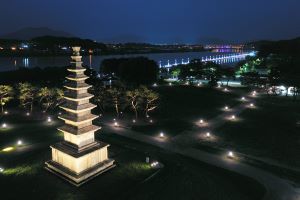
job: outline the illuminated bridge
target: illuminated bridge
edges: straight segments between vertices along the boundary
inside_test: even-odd
[[[254,52],[241,53],[237,53],[229,54],[223,55],[225,54],[219,55],[209,56],[201,57],[201,62],[214,62],[218,64],[222,64],[231,63],[237,62],[245,59],[246,56],[255,56],[256,53],[253,51]],[[177,62],[179,61],[176,59],[172,63],[169,59],[166,64],[162,64],[161,60],[159,63],[160,68],[168,68],[179,65],[186,65],[190,63],[190,59],[189,58],[187,59],[181,59],[181,62]]]

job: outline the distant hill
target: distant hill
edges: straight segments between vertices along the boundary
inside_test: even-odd
[[[23,28],[14,32],[8,33],[4,35],[0,36],[0,38],[7,39],[8,39],[29,40],[36,37],[47,36],[66,37],[74,37],[74,36],[66,32],[57,30],[53,30],[49,28],[45,27],[40,27],[36,28],[30,27],[26,27],[28,28]]]

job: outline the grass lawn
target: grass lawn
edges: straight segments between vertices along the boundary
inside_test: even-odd
[[[157,112],[150,114],[155,120],[155,124],[141,125],[137,125],[133,126],[133,130],[152,135],[162,131],[172,136],[182,133],[184,130],[188,130],[194,126],[194,122],[199,120],[201,118],[207,119],[212,118],[223,112],[222,109],[225,105],[232,107],[240,103],[240,99],[241,95],[249,91],[245,88],[229,88],[229,92],[224,92],[223,89],[213,89],[205,87],[187,86],[161,86],[154,89],[160,94],[160,104]]]
[[[270,158],[284,164],[292,166],[300,167],[300,128],[299,124],[300,120],[300,101],[295,102],[290,99],[283,97],[270,98],[266,97],[257,98],[257,109],[247,109],[240,116],[243,120],[237,123],[227,122],[222,127],[218,128],[215,132],[219,138],[217,143],[211,142],[212,145],[233,149],[243,153],[263,157],[266,159]]]

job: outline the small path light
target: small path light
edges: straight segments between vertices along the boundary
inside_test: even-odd
[[[153,123],[153,120],[152,119],[148,122]]]
[[[51,117],[48,117],[47,120],[48,123],[52,122],[52,121]]]
[[[154,162],[152,162],[150,166],[152,167],[156,167],[159,163],[156,161]]]
[[[164,137],[164,133],[162,132],[158,135],[162,138]]]
[[[202,120],[201,118],[199,122],[201,123],[199,124],[201,124],[205,123],[204,122],[203,118]]]
[[[7,124],[5,123],[3,123],[1,127],[3,128],[7,128]]]
[[[226,88],[223,90],[226,92],[229,90]]]
[[[236,117],[237,116],[233,115],[232,114],[231,119],[235,119]]]
[[[30,113],[28,112],[27,111],[26,116],[30,116]]]
[[[243,97],[240,99],[244,101],[245,99],[245,97]]]
[[[24,143],[20,140],[18,140],[17,142],[17,146],[18,144],[19,146],[23,144]]]
[[[169,83],[169,86],[172,86],[172,83]]]
[[[234,158],[234,155],[232,151],[229,151],[227,155],[228,158]]]
[[[8,113],[8,111],[5,111],[4,114],[7,115]]]
[[[206,134],[207,139],[208,137],[209,139],[211,135],[208,131]]]
[[[131,121],[134,123],[136,123],[136,120],[134,119]]]
[[[4,170],[1,166],[0,169],[0,173],[4,172]]]
[[[116,122],[114,122],[114,126],[117,127],[120,125]]]
[[[225,106],[225,110],[228,110],[230,108],[227,106]]]
[[[252,103],[251,102],[250,107],[254,107],[254,104]]]
[[[153,87],[157,87],[157,83],[155,83],[154,82]]]

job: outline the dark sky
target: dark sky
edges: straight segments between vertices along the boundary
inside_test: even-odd
[[[101,40],[113,40],[124,39],[157,43],[185,42],[189,43],[193,43],[214,38],[230,41],[245,41],[261,39],[284,39],[300,36],[300,0],[1,0],[0,13],[0,34],[4,34],[25,27],[48,27],[52,29],[61,30],[68,32],[76,36]]]

